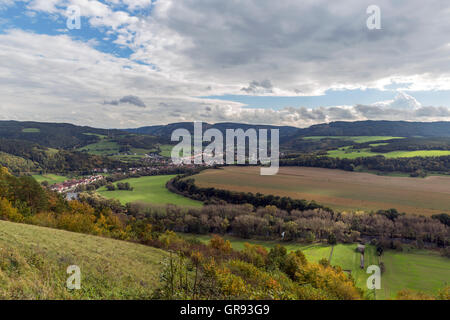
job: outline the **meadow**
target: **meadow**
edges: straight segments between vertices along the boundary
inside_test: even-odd
[[[160,150],[159,155],[166,157],[171,157],[171,153],[174,146],[172,145],[160,145],[159,148]]]
[[[356,252],[357,244],[338,244],[333,246],[319,243],[307,244],[288,242],[243,239],[231,236],[222,236],[229,241],[235,250],[243,250],[245,243],[258,244],[269,250],[279,243],[289,251],[301,250],[309,261],[316,262],[324,258],[329,260],[331,265],[339,266],[344,270],[349,271],[355,280],[357,286],[367,291],[366,283],[369,276],[366,272],[368,265],[378,265],[382,261],[386,268],[381,278],[381,289],[376,291],[375,299],[385,299],[394,298],[399,291],[406,288],[417,291],[422,291],[430,294],[434,294],[448,284],[450,277],[450,259],[441,256],[436,252],[428,250],[419,250],[405,247],[404,252],[388,250],[381,257],[377,255],[375,246],[367,245],[365,249],[364,257],[365,269],[360,268],[360,253]],[[212,235],[179,234],[185,238],[194,238],[206,243],[211,239]],[[373,290],[367,294],[374,299]]]
[[[345,159],[354,159],[362,157],[383,156],[387,158],[399,158],[422,157],[429,157],[446,156],[450,155],[450,151],[446,150],[428,150],[406,151],[394,151],[385,153],[381,153],[371,152],[369,148],[357,149],[353,149],[350,147],[344,147],[334,150],[328,151],[327,155],[331,157]],[[381,145],[379,144],[375,144],[372,146]]]
[[[38,128],[26,128],[22,129],[22,132],[25,133],[39,133],[40,131],[40,129]]]
[[[38,175],[33,175],[33,179],[34,177],[36,181],[40,183],[44,181],[47,181],[49,184],[50,185],[63,182],[67,180],[69,180],[69,178],[65,176],[53,174],[42,174]]]
[[[90,154],[102,156],[110,155],[114,154],[119,153],[120,147],[117,142],[106,139],[103,139],[98,142],[93,144],[88,145],[79,149],[79,151],[84,151]]]
[[[161,262],[168,256],[167,252],[154,248],[134,243],[29,225],[0,221],[0,299],[150,299],[153,291],[159,284],[159,277],[162,267]],[[66,270],[69,265],[78,265],[81,270],[81,289],[72,291],[66,289],[66,281],[68,277]]]
[[[174,177],[174,175],[165,175],[163,176],[151,176],[121,180],[120,182],[124,183],[128,182],[133,188],[133,191],[123,190],[107,191],[106,187],[103,187],[97,190],[98,193],[107,198],[117,199],[123,204],[131,202],[141,202],[155,204],[171,204],[183,206],[202,206],[201,202],[192,200],[190,199],[168,191],[165,186],[168,181]]]
[[[193,177],[197,186],[206,188],[211,187],[241,192],[247,192],[278,195],[299,199],[313,200],[321,204],[337,210],[366,211],[395,208],[401,212],[429,215],[443,213],[450,213],[450,176],[431,176],[424,179],[405,177],[378,176],[370,173],[350,172],[330,169],[298,167],[281,167],[278,174],[273,176],[261,176],[258,167],[226,167],[221,169],[212,169],[204,171]]]

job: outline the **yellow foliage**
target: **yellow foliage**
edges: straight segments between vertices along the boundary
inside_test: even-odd
[[[405,289],[397,293],[396,299],[399,300],[435,300],[435,297],[432,296],[422,292],[417,292],[407,289]]]
[[[222,238],[220,236],[214,235],[212,239],[210,241],[210,246],[220,251],[225,253],[229,253],[232,251],[232,247],[230,242],[227,239],[226,241]]]
[[[4,198],[0,198],[0,217],[13,222],[22,222],[24,221],[24,217],[20,214],[16,208],[14,208],[8,200]]]

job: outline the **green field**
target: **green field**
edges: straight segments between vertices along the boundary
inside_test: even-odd
[[[163,176],[150,176],[137,178],[133,178],[120,181],[120,182],[124,183],[128,182],[135,189],[132,191],[123,191],[119,190],[113,191],[107,191],[105,186],[101,188],[96,192],[107,198],[112,198],[117,199],[124,204],[131,202],[142,202],[154,204],[173,204],[183,206],[202,206],[201,202],[192,200],[188,198],[178,195],[167,190],[165,186],[167,182],[175,176],[173,175],[167,175]]]
[[[162,156],[171,158],[171,153],[174,146],[172,145],[161,145],[159,146],[160,152],[158,153]]]
[[[445,286],[450,280],[450,259],[442,257],[433,251],[417,250],[410,249],[409,252],[386,251],[381,258],[387,270],[382,275],[381,284],[382,288],[376,292],[376,299],[384,299],[395,298],[398,291],[407,288],[413,290],[434,294]],[[317,262],[323,258],[329,259],[332,251],[330,265],[340,266],[343,270],[350,271],[358,287],[365,289],[367,278],[371,275],[366,273],[367,267],[371,265],[379,265],[379,259],[374,246],[367,245],[364,256],[365,268],[360,269],[360,253],[356,252],[356,244],[336,244],[331,252],[331,245],[321,244],[303,244],[299,243],[242,239],[230,236],[222,237],[230,242],[233,248],[237,250],[242,250],[246,242],[260,245],[269,250],[277,244],[285,246],[289,251],[302,250],[309,262]],[[195,238],[206,244],[211,239],[212,235],[179,234],[185,238]]]
[[[394,297],[395,293],[404,288],[410,288],[430,293],[435,292],[445,286],[450,284],[450,259],[441,256],[437,253],[431,251],[419,250],[414,250],[410,252],[404,252],[388,251],[381,257],[386,267],[386,271],[382,276],[382,285],[381,296],[388,297]]]
[[[105,156],[114,154],[119,153],[120,147],[117,142],[105,139],[96,143],[88,145],[79,149],[79,151],[84,151],[89,153],[89,154]]]
[[[363,143],[379,141],[385,141],[397,139],[404,139],[403,137],[381,136],[312,136],[308,137],[305,137],[302,139],[307,140],[313,140],[332,139],[347,140],[352,141],[358,143]]]
[[[22,129],[22,132],[25,133],[39,133],[40,131],[40,129],[38,128],[26,128]]]
[[[446,150],[428,150],[406,151],[394,151],[386,153],[379,153],[371,152],[369,148],[357,149],[353,149],[350,147],[344,147],[334,150],[328,151],[328,156],[336,158],[347,159],[355,159],[361,157],[368,157],[379,156],[381,155],[387,158],[398,158],[421,157],[428,157],[445,156],[450,155],[450,151]]]
[[[44,181],[48,181],[50,185],[63,182],[69,179],[69,178],[64,176],[53,174],[46,174],[44,175],[33,175],[33,179],[34,178],[40,183]]]
[[[169,255],[162,250],[134,243],[52,229],[29,225],[0,221],[0,299],[150,299],[152,293],[159,283],[159,276],[162,267],[161,261]],[[66,281],[68,277],[66,270],[69,265],[76,265],[80,267],[81,273],[81,290],[69,291],[66,287]]]

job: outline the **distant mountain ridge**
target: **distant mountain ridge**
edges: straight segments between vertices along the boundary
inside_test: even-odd
[[[215,124],[203,123],[203,129],[204,131],[212,128],[220,130],[223,134],[228,129],[241,129],[246,130],[252,128],[257,130],[262,129],[279,129],[281,137],[291,136],[297,133],[299,129],[295,127],[289,126],[256,125],[239,123],[225,122],[227,123],[217,123]],[[157,136],[167,138],[165,139],[170,139],[172,132],[177,129],[186,129],[193,134],[194,126],[194,122],[182,122],[180,123],[174,123],[166,125],[149,126],[132,129],[124,129],[128,132],[138,134],[144,134]]]
[[[255,125],[229,122],[213,124],[203,123],[203,129],[215,128],[223,132],[227,129],[234,129],[241,128],[245,130],[249,128],[262,129],[280,129],[280,138],[283,140],[303,136],[389,136],[412,137],[416,136],[431,137],[450,137],[450,122],[418,122],[396,121],[358,121],[356,122],[335,122],[324,124],[314,125],[307,128],[299,128],[288,126]],[[131,133],[159,136],[167,139],[175,129],[184,128],[193,133],[193,122],[183,122],[164,125],[149,126],[124,130]]]
[[[334,122],[327,124],[314,125],[308,128],[299,130],[298,135],[307,136],[391,136],[412,137],[416,136],[431,137],[450,137],[450,122],[418,122],[396,121],[359,121],[357,122]]]

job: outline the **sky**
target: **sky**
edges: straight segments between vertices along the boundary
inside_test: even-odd
[[[0,0],[0,119],[63,122],[106,128],[127,128],[188,121],[219,122],[236,122],[306,127],[314,124],[338,121],[383,120],[428,121],[450,121],[450,1],[444,0],[405,0],[301,0],[35,0]],[[368,21],[379,21],[379,28],[368,28]],[[372,5],[379,7],[379,17],[367,8]]]

